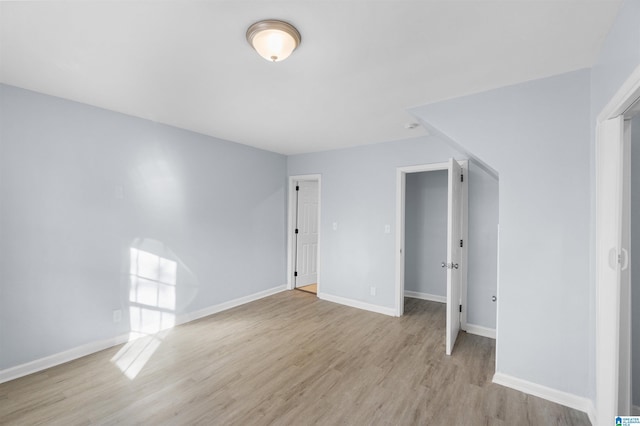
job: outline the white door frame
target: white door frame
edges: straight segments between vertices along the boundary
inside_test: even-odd
[[[321,185],[321,174],[309,174],[307,175],[297,175],[289,176],[288,187],[289,185],[288,198],[288,222],[287,231],[288,235],[287,240],[287,289],[292,290],[295,288],[294,269],[296,260],[295,243],[296,207],[296,192],[295,187],[297,181],[318,181],[318,237],[317,268],[318,272],[317,279],[317,295],[320,296],[321,276],[320,278],[321,268],[321,200],[322,196]]]
[[[402,316],[404,312],[404,294],[405,290],[404,279],[405,226],[405,210],[406,176],[409,173],[413,173],[444,170],[448,171],[449,167],[448,161],[447,162],[437,163],[398,167],[396,174],[396,278],[396,297],[395,304],[396,316]],[[462,233],[465,243],[461,252],[461,265],[462,269],[461,292],[462,304],[463,306],[461,316],[461,330],[467,330],[467,291],[468,243],[466,243],[468,236],[468,224],[467,209],[462,219]],[[461,167],[466,177],[465,182],[468,182],[468,160],[457,161]],[[462,197],[468,200],[468,185],[464,184],[462,191]]]
[[[614,249],[616,257],[623,254],[621,244],[623,232],[629,232],[619,225],[618,235],[611,235],[611,224],[606,222],[598,213],[613,209],[620,214],[620,220],[622,224],[623,179],[624,161],[623,156],[615,154],[624,147],[624,132],[621,118],[640,96],[640,65],[634,71],[598,116],[597,120],[595,161],[596,165],[596,237],[595,246],[596,284],[596,397],[595,405],[596,411],[596,425],[609,425],[618,413],[619,368],[620,354],[620,338],[619,321],[621,309],[619,287],[611,284],[611,280],[605,271],[609,264],[609,257]],[[606,161],[607,156],[617,155],[619,183],[611,187],[604,184],[606,177],[599,173]],[[615,205],[611,205],[612,195]]]

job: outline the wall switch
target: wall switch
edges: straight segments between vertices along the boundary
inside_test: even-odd
[[[388,223],[387,225],[385,225],[384,229],[384,233],[389,234],[391,230],[391,227]]]
[[[338,224],[337,222],[333,222],[332,227],[335,232],[338,228]]]
[[[113,310],[113,323],[117,323],[121,322],[122,318],[122,310],[118,309],[117,310]]]
[[[370,287],[370,292],[371,296],[376,296],[376,287]]]

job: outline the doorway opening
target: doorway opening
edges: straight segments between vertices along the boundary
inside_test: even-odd
[[[288,259],[289,281],[288,288],[318,295],[319,293],[320,202],[320,175],[305,175],[301,176],[290,176],[289,181],[289,224],[288,228],[289,238],[289,254]]]
[[[396,247],[396,315],[401,316],[404,312],[404,296],[416,296],[446,303],[446,354],[451,355],[459,330],[466,330],[467,304],[467,248],[468,194],[468,162],[451,159],[448,162],[397,168],[396,226],[397,232]],[[444,177],[436,173],[446,173],[446,218],[440,220],[439,226],[446,228],[446,239],[444,240],[446,259],[430,256],[427,251],[422,255],[415,253],[415,244],[416,230],[407,227],[420,220],[411,216],[422,213],[413,209],[416,201],[414,183],[424,176],[428,179],[435,175],[435,184]],[[431,265],[435,264],[446,271],[446,291],[438,290],[437,277],[432,284],[418,284],[411,282],[417,274],[437,276],[433,268],[422,268],[419,263]],[[414,249],[413,253],[407,252],[407,248]],[[437,224],[430,230],[435,231]],[[409,285],[405,288],[405,279]],[[428,172],[435,172],[429,177]],[[438,214],[434,210],[429,213]],[[443,234],[442,229],[437,233]],[[437,245],[433,248],[438,251]]]

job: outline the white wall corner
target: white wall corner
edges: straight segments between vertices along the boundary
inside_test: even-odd
[[[356,300],[319,292],[317,295],[320,299],[339,304],[386,315],[391,316],[396,316],[396,309],[372,304]]]
[[[496,329],[481,326],[467,323],[465,332],[472,334],[490,338],[496,340]]]
[[[581,397],[573,394],[551,388],[521,379],[502,373],[496,372],[493,377],[493,383],[508,387],[533,396],[539,397],[558,404],[583,412],[587,414],[592,424],[595,424],[595,407],[593,401],[585,397]]]
[[[6,369],[0,371],[0,383],[6,382],[51,368],[64,363],[125,343],[129,341],[130,333],[103,340],[92,342],[58,353],[54,354],[26,363]],[[286,290],[287,284],[276,287],[216,305],[191,313],[179,315],[176,321],[176,325],[182,324],[260,299]]]

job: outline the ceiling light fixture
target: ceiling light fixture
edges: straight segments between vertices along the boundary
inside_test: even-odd
[[[259,55],[269,61],[278,62],[287,58],[299,45],[301,41],[301,36],[297,29],[290,24],[286,22],[278,20],[264,20],[252,24],[248,29],[246,35],[247,40],[252,47],[257,51]]]

